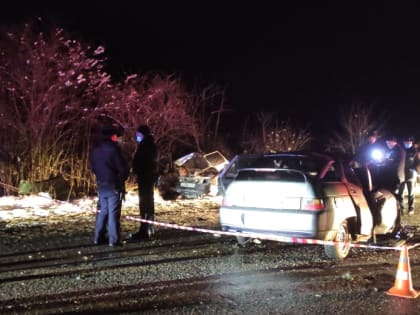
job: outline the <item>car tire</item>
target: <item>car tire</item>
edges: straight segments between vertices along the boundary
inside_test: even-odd
[[[325,245],[324,247],[326,255],[330,258],[337,260],[342,260],[347,257],[350,251],[351,247],[351,242],[352,238],[349,232],[348,223],[346,219],[338,227],[336,236],[333,241],[336,242],[341,242],[334,245]]]

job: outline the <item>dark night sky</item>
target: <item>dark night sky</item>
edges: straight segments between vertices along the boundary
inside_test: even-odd
[[[52,18],[66,29],[93,43],[104,44],[108,51],[113,73],[123,74],[153,70],[177,73],[190,82],[218,83],[226,87],[229,106],[242,111],[276,111],[302,126],[309,124],[323,131],[327,131],[328,121],[335,120],[338,111],[353,102],[374,103],[378,109],[389,111],[392,115],[389,125],[390,131],[399,134],[410,133],[420,137],[420,127],[418,122],[420,115],[420,21],[417,7],[402,6],[395,1],[387,5],[381,2],[359,1],[308,1],[285,5],[277,1],[264,1],[245,3],[234,1],[151,1],[147,4],[141,1],[85,1],[58,2],[41,6],[42,1],[34,1],[27,5],[16,5],[19,1],[14,1],[10,8],[4,8],[0,14],[2,25],[18,21],[23,17],[40,16]]]

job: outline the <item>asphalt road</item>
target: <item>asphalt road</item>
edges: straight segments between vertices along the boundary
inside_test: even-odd
[[[270,241],[239,248],[232,237],[216,237],[210,234],[159,228],[153,241],[126,244],[117,248],[92,245],[92,229],[94,218],[90,213],[64,217],[50,217],[47,224],[40,218],[27,219],[2,225],[0,243],[0,314],[53,314],[76,313],[113,314],[356,314],[420,314],[420,300],[390,296],[385,293],[394,286],[400,257],[400,250],[352,249],[350,256],[343,261],[333,261],[327,258],[322,246],[285,244]],[[196,203],[185,201],[173,203],[162,203],[157,206],[157,217],[163,221],[217,229],[217,204],[207,201]],[[409,249],[410,285],[420,290],[420,248]],[[420,209],[417,205],[415,216],[403,216],[403,222],[413,234],[410,244],[420,243]],[[124,221],[123,230],[127,231],[135,229],[136,223]]]

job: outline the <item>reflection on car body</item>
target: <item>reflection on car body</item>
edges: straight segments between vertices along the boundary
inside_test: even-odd
[[[396,200],[393,194],[383,189],[373,189],[369,192],[363,191],[359,178],[351,167],[348,158],[324,154],[291,152],[265,155],[261,154],[240,155],[233,158],[230,163],[219,176],[219,188],[223,195],[223,200],[220,210],[220,222],[223,230],[247,233],[258,233],[325,240],[337,241],[337,246],[324,246],[327,254],[331,258],[342,259],[348,255],[351,241],[366,240],[377,234],[395,233],[399,228],[399,212]],[[377,203],[369,208],[365,193],[371,194]],[[238,237],[239,243],[244,241],[243,237]]]

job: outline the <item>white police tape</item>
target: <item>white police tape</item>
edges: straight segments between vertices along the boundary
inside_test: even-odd
[[[195,227],[185,226],[176,224],[153,221],[131,216],[124,216],[127,220],[147,223],[168,228],[213,234],[213,235],[217,235],[238,236],[263,240],[269,240],[287,243],[302,244],[313,244],[322,245],[339,246],[348,245],[355,248],[361,248],[380,249],[401,250],[405,247],[401,246],[381,246],[369,244],[352,243],[348,244],[344,242],[327,241],[323,240],[310,239],[294,237],[288,237],[275,235],[256,233],[252,233],[232,232],[216,230],[207,229]],[[420,245],[420,244],[416,244],[411,246],[407,246],[408,249],[411,249]]]

